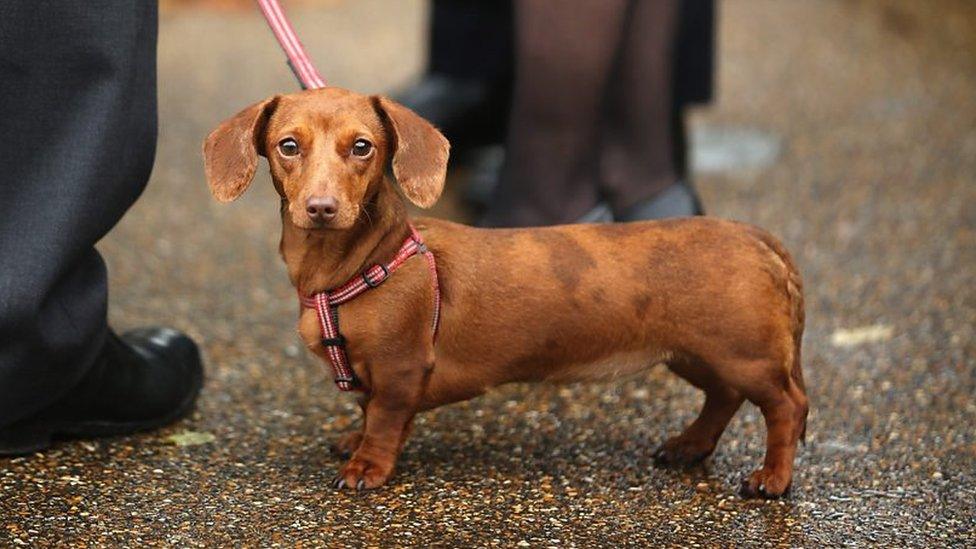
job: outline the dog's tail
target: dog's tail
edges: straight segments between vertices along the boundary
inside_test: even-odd
[[[802,369],[801,351],[802,341],[805,325],[805,311],[802,278],[791,255],[777,239],[768,233],[758,228],[750,226],[750,233],[779,259],[785,268],[785,289],[789,303],[792,333],[792,351],[790,359],[790,376],[805,399],[806,389]],[[803,411],[800,435],[800,439],[805,445],[808,405]]]

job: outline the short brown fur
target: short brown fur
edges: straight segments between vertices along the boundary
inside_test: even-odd
[[[479,229],[423,217],[414,222],[437,259],[443,298],[441,326],[436,346],[432,342],[432,292],[426,263],[411,259],[381,287],[342,306],[342,326],[354,370],[365,386],[363,430],[344,437],[339,446],[352,456],[337,476],[339,487],[375,488],[389,481],[416,412],[477,396],[505,382],[607,380],[662,363],[706,393],[702,413],[683,433],[666,441],[655,455],[662,464],[687,464],[706,458],[743,400],[759,405],[768,429],[764,466],[745,478],[741,492],[749,496],[777,497],[789,489],[797,443],[805,430],[808,405],[801,371],[800,350],[804,319],[801,279],[791,258],[776,238],[753,226],[708,217],[611,225],[573,225],[519,230]],[[282,205],[281,253],[293,285],[306,295],[338,286],[372,264],[389,261],[409,231],[404,200],[386,174],[390,165],[404,196],[421,207],[433,205],[443,189],[449,145],[437,130],[411,111],[385,98],[364,96],[334,87],[271,98],[251,106],[219,126],[207,139],[204,148],[208,181],[217,199],[232,200],[244,191],[254,172],[256,154],[267,156]],[[310,351],[327,361],[314,312],[305,308],[299,318],[299,331]],[[339,212],[325,224],[310,219],[302,205],[313,195],[336,198]],[[276,147],[285,137],[296,139],[302,151],[296,159],[283,156]],[[348,153],[356,138],[369,140],[375,149],[370,159]]]

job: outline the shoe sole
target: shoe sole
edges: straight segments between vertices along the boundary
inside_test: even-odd
[[[10,457],[28,455],[48,449],[57,441],[86,438],[98,438],[125,435],[159,428],[174,422],[186,416],[192,411],[203,384],[202,366],[193,377],[191,389],[179,406],[167,415],[157,418],[130,422],[90,421],[73,422],[69,421],[48,422],[40,421],[28,422],[22,425],[14,425],[0,431],[0,456]]]

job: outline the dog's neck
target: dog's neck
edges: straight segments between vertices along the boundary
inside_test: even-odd
[[[352,228],[340,230],[307,230],[294,226],[284,204],[282,208],[282,235],[280,249],[292,283],[301,294],[309,295],[340,286],[373,264],[389,262],[402,244],[409,232],[407,212],[404,202],[388,182],[384,182],[370,201],[363,205],[363,211]]]

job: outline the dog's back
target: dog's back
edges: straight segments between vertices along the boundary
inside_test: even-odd
[[[697,358],[716,361],[730,352],[746,356],[792,354],[796,305],[789,284],[799,291],[798,277],[789,258],[770,253],[772,237],[751,226],[710,218],[687,219],[610,225],[572,225],[523,230],[482,230],[434,220],[421,220],[430,244],[439,257],[445,294],[444,343],[438,349],[438,362],[491,364],[489,371],[499,377],[491,382],[551,379],[606,378],[659,362]],[[779,332],[789,335],[789,350],[765,336]],[[608,370],[593,369],[602,363]]]

